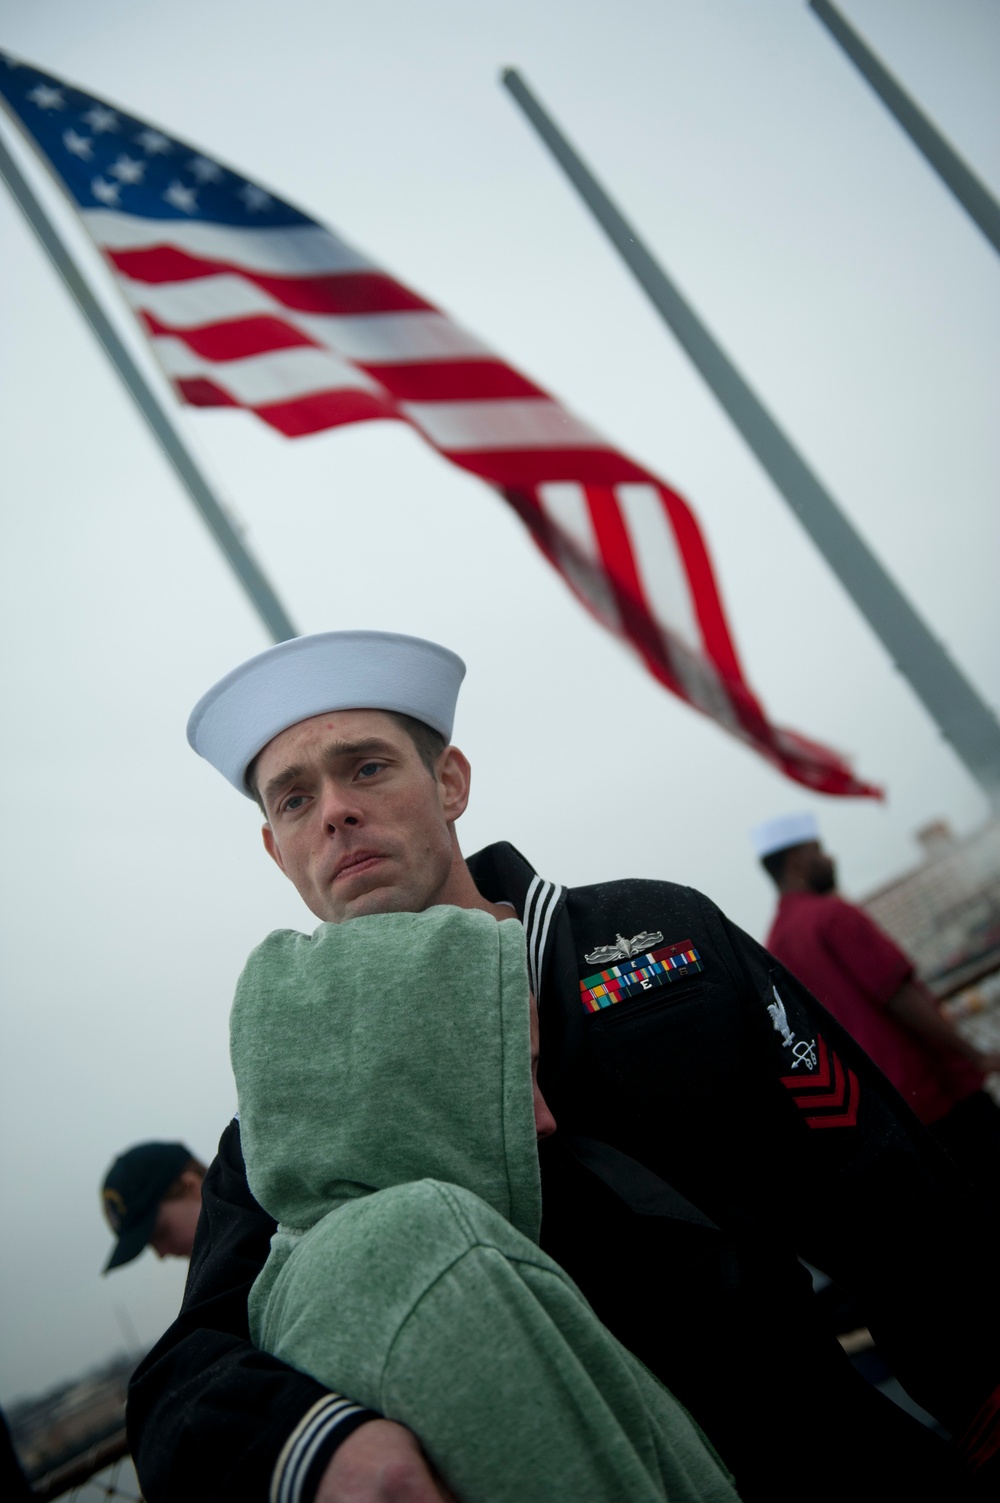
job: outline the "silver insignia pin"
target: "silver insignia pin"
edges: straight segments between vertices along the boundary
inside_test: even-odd
[[[767,1009],[772,1021],[773,1027],[782,1037],[783,1044],[787,1047],[792,1047],[795,1041],[795,1037],[789,1026],[785,1007],[775,987],[772,984],[772,990],[775,1000],[774,1004],[768,1004]]]
[[[662,932],[643,931],[626,940],[621,934],[616,934],[616,942],[612,945],[602,946],[589,953],[585,954],[584,959],[587,964],[606,965],[620,959],[628,959],[649,949],[663,941]]]

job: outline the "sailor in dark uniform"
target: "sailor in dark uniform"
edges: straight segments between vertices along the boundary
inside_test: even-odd
[[[468,763],[448,742],[463,665],[441,647],[382,633],[331,633],[279,645],[233,672],[199,702],[188,730],[193,744],[241,791],[261,800],[267,848],[320,920],[453,903],[521,917],[541,1029],[540,1083],[560,1129],[542,1148],[544,1248],[569,1271],[606,1324],[686,1403],[730,1464],[744,1500],[946,1500],[995,1496],[1000,1478],[1000,1315],[982,1295],[983,1270],[996,1266],[1000,1234],[991,1212],[863,1053],[802,986],[700,893],[665,882],[622,881],[568,890],[539,877],[513,847],[499,843],[464,862],[453,831],[468,798]],[[204,1206],[181,1316],[137,1370],[130,1393],[128,1433],[149,1502],[329,1503],[398,1497],[420,1503],[441,1497],[408,1433],[251,1347],[245,1297],[267,1254],[273,1224],[249,1195],[234,1121],[204,1182]],[[816,1319],[805,1258],[854,1295],[896,1375],[952,1440],[923,1428],[863,1381]]]

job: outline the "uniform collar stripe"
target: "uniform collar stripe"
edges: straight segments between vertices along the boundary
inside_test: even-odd
[[[536,875],[532,880],[526,896],[523,921],[527,937],[528,961],[531,984],[538,1006],[540,1004],[540,987],[552,917],[564,892],[560,886],[544,880]]]
[[[546,892],[552,885],[535,875],[530,883],[526,897],[524,915],[524,926],[526,931],[528,964],[531,988],[538,1002],[538,952],[539,918],[543,909]]]

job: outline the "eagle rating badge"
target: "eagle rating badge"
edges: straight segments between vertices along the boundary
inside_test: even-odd
[[[796,1041],[796,1037],[790,1028],[785,1007],[777,991],[776,987],[772,985],[772,991],[775,1001],[767,1007],[775,1031],[781,1035],[784,1046],[791,1050],[793,1056],[792,1071],[801,1066],[811,1073],[816,1067],[816,1051],[814,1042],[804,1040]]]

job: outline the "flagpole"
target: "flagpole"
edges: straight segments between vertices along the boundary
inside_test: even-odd
[[[952,147],[889,72],[860,36],[827,0],[809,0],[810,7],[858,69],[911,140],[996,250],[1000,251],[1000,205]]]
[[[1000,806],[1000,721],[937,640],[747,384],[514,69],[506,69],[500,78],[541,137],[799,520],[964,765],[994,806]]]
[[[237,532],[216,495],[172,423],[158,397],[122,341],[46,211],[0,137],[0,173],[75,302],[130,393],[161,448],[222,551],[273,639],[280,642],[299,635],[270,583]]]

